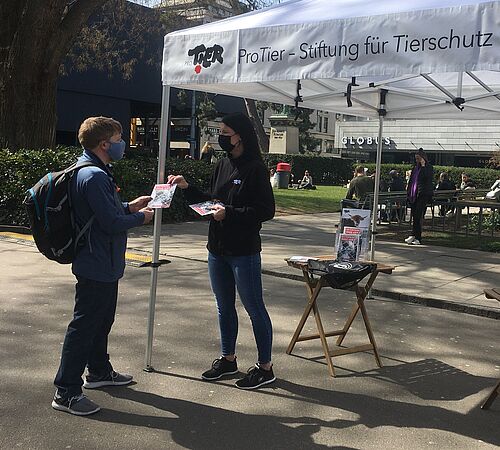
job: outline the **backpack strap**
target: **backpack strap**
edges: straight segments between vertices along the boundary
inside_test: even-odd
[[[89,231],[90,234],[90,228],[95,218],[95,214],[90,217],[90,218],[84,226],[79,230],[77,235],[74,241],[74,248],[77,249],[78,243],[80,239]],[[65,170],[66,173],[73,172],[72,175],[73,175],[81,168],[94,166],[100,168],[97,164],[91,161],[87,161],[79,162],[77,161],[72,165]],[[68,185],[68,198],[70,203],[70,207],[72,206],[72,202],[70,192],[70,188]],[[89,241],[90,250],[92,254],[92,247]],[[72,213],[72,221],[73,219],[73,215]]]

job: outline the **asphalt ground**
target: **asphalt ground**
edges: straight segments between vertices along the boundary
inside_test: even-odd
[[[153,358],[154,373],[143,373],[149,293],[150,269],[129,266],[121,283],[118,310],[109,346],[115,369],[134,374],[136,385],[86,392],[104,409],[87,419],[52,410],[50,404],[54,389],[52,383],[58,364],[64,333],[72,314],[74,282],[69,266],[60,266],[45,259],[32,247],[4,240],[0,242],[1,305],[0,309],[1,363],[0,368],[0,447],[36,449],[145,449],[170,448],[211,449],[334,449],[497,448],[500,444],[500,399],[486,412],[479,407],[500,376],[498,320],[376,297],[366,303],[384,367],[378,369],[370,352],[335,357],[336,378],[329,377],[319,341],[299,342],[292,356],[284,353],[305,305],[305,289],[299,281],[264,275],[265,298],[274,326],[274,367],[278,382],[258,391],[241,391],[234,387],[235,378],[212,383],[202,381],[199,376],[219,354],[217,317],[208,283],[206,263],[186,255],[170,256],[172,263],[160,269]],[[325,326],[339,328],[353,303],[352,293],[325,289],[318,300]],[[249,320],[243,308],[239,308],[238,364],[242,373],[256,361],[256,350]],[[363,325],[357,319],[344,345],[367,342]],[[313,319],[306,324],[306,331],[316,332]]]

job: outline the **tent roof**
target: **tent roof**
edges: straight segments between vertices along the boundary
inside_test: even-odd
[[[388,118],[500,118],[500,1],[487,2],[475,0],[415,0],[411,2],[396,0],[293,0],[276,6],[204,25],[171,33],[165,37],[163,71],[163,84],[184,88],[293,105],[300,99],[300,106],[368,117],[378,117],[382,90],[387,91],[385,106]]]
[[[212,33],[217,33],[228,31],[283,25],[304,24],[314,24],[320,22],[342,19],[347,19],[409,12],[440,8],[449,8],[464,5],[470,5],[482,3],[488,3],[484,0],[422,0],[416,1],[382,0],[290,0],[288,2],[279,4],[263,9],[194,27],[173,32],[168,35],[173,36]]]

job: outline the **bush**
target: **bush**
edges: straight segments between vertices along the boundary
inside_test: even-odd
[[[284,162],[291,164],[291,170],[295,177],[295,183],[303,177],[305,170],[309,171],[313,179],[314,184],[319,185],[345,185],[352,177],[352,161],[338,158],[314,156],[277,154],[270,153],[263,155],[265,162],[269,168],[276,168],[277,163]]]
[[[437,185],[440,172],[444,172],[448,173],[450,180],[459,188],[461,181],[461,174],[464,172],[469,174],[472,180],[476,183],[476,187],[480,189],[488,189],[498,177],[499,171],[495,169],[481,168],[456,167],[450,166],[444,166],[434,165],[434,174]],[[381,164],[381,176],[385,181],[390,181],[389,171],[393,169],[397,170],[404,179],[405,175],[405,171],[410,170],[414,166],[407,164]],[[361,165],[368,168],[371,171],[375,170],[375,163],[362,163]]]
[[[12,225],[28,225],[28,220],[22,203],[28,189],[48,172],[60,170],[72,164],[82,152],[81,148],[69,147],[59,147],[54,151],[49,149],[41,150],[21,150],[14,152],[7,150],[0,150],[0,223]],[[113,172],[117,183],[121,190],[120,194],[123,200],[133,199],[140,195],[149,195],[155,183],[157,171],[157,157],[144,157],[123,160],[114,164]],[[166,165],[166,174],[183,174],[189,182],[193,183],[202,189],[207,189],[213,166],[199,161],[168,159]],[[165,221],[180,221],[200,217],[187,206],[181,194],[176,194],[170,208],[163,210],[163,217]]]
[[[28,221],[22,204],[26,191],[48,172],[59,170],[72,164],[81,153],[81,149],[74,147],[59,147],[55,150],[21,150],[14,152],[0,149],[0,223],[15,225],[27,225]],[[296,181],[301,179],[305,170],[309,170],[316,185],[344,185],[352,176],[352,162],[344,159],[325,157],[298,155],[264,154],[264,160],[269,168],[276,167],[277,162],[286,162],[291,164]],[[115,163],[113,171],[117,183],[121,188],[121,197],[126,200],[150,194],[155,183],[157,171],[157,157],[130,155],[131,157]],[[208,187],[213,165],[194,160],[167,159],[165,174],[183,174],[189,182],[194,184],[203,190]],[[441,171],[447,171],[454,183],[459,183],[461,173],[466,170],[481,188],[489,188],[498,177],[498,170],[435,166],[436,178]],[[164,221],[182,221],[200,217],[189,208],[184,200],[182,193],[178,193],[174,197],[171,208],[163,210]],[[396,168],[404,176],[404,171],[412,167],[405,165],[383,164],[382,175],[388,181],[390,169]],[[369,169],[374,170],[375,164],[365,164]],[[218,152],[217,157],[223,156],[223,152]]]
[[[482,226],[483,233],[490,231],[491,232],[496,232],[500,231],[500,211],[495,209],[492,213],[488,214],[484,214],[481,226]],[[480,217],[478,213],[471,216],[469,226],[472,231],[475,232],[479,230]]]
[[[81,150],[73,147],[59,147],[55,151],[47,149],[43,150],[21,150],[14,152],[7,150],[0,150],[0,223],[18,225],[28,225],[28,221],[22,204],[27,190],[48,172],[58,170],[69,165],[75,161]]]

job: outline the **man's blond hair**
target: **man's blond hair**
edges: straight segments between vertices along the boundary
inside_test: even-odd
[[[78,138],[80,143],[85,149],[92,150],[96,148],[101,141],[107,141],[116,133],[122,133],[122,127],[120,123],[112,118],[98,116],[100,117],[88,117],[80,126],[78,134]]]

